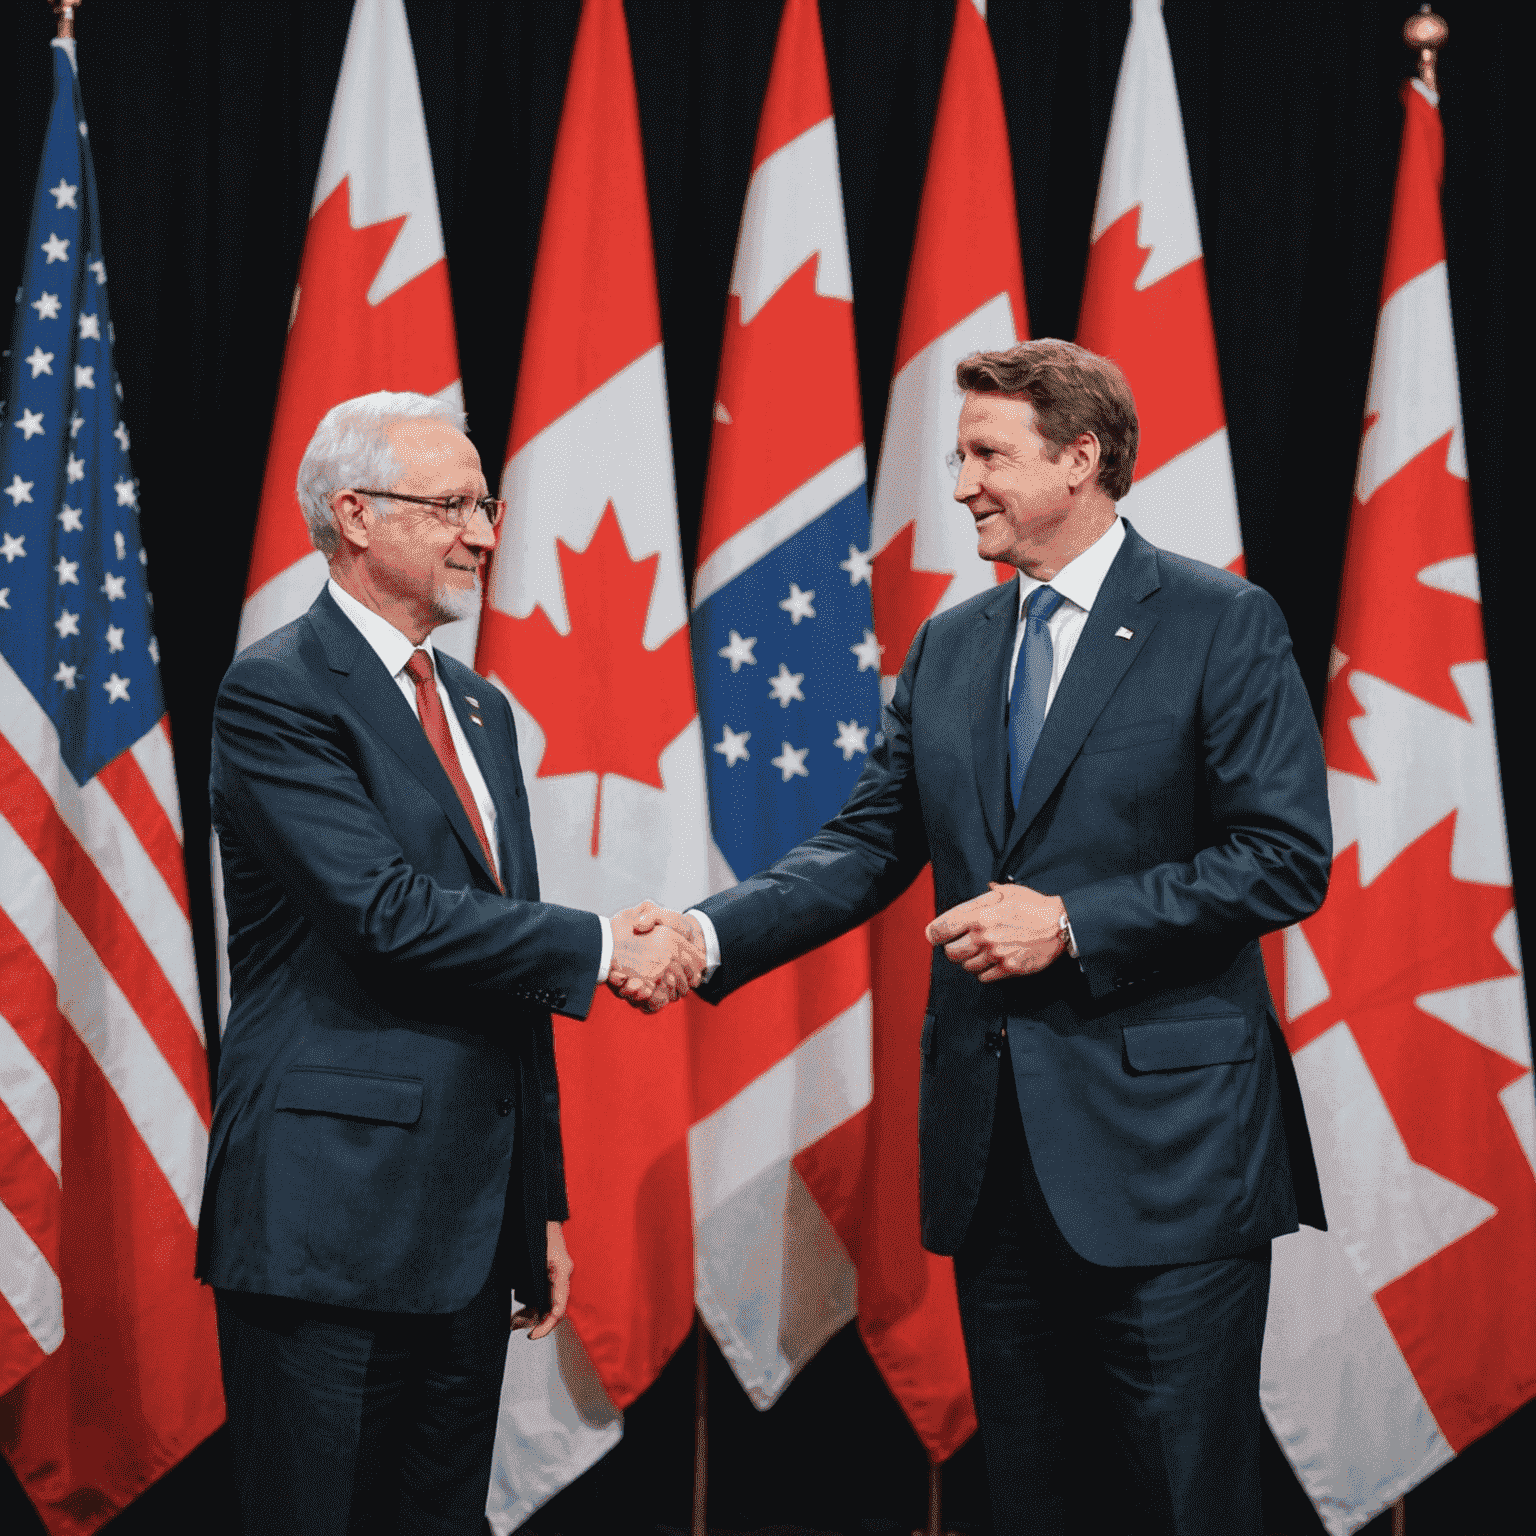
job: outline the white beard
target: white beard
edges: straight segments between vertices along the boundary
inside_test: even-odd
[[[456,587],[439,589],[433,596],[434,613],[441,624],[475,617],[480,611],[482,596],[481,582],[477,573],[472,589]]]

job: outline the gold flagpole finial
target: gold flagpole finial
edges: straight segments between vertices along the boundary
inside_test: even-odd
[[[1429,90],[1438,94],[1436,71],[1438,53],[1448,39],[1448,25],[1442,17],[1433,12],[1429,4],[1425,2],[1420,10],[1406,21],[1403,28],[1403,38],[1406,45],[1418,52],[1417,66],[1419,78]]]
[[[58,18],[56,37],[60,39],[74,39],[74,14],[82,0],[50,0],[51,6]]]

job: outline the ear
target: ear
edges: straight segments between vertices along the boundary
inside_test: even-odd
[[[374,516],[363,499],[350,490],[342,490],[332,494],[329,502],[335,527],[341,540],[360,551],[369,547],[371,525]]]
[[[1094,480],[1098,469],[1101,456],[1101,445],[1095,433],[1083,432],[1064,448],[1069,462],[1069,483],[1074,491]]]

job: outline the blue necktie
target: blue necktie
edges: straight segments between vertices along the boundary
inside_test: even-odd
[[[1062,595],[1050,586],[1041,586],[1027,600],[1024,635],[1016,665],[1009,706],[1009,747],[1011,803],[1017,809],[1028,767],[1043,728],[1053,663],[1053,647],[1047,621],[1063,600]]]

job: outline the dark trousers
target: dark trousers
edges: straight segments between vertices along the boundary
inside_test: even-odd
[[[1050,1214],[1031,1162],[1006,1049],[992,1144],[978,1209],[955,1263],[962,1325],[983,1437],[996,1536],[1134,1532],[1136,1536],[1261,1536],[1259,1373],[1270,1272],[1270,1245],[1210,1262],[1140,1268],[1107,1268],[1089,1263],[1070,1248]]]
[[[440,1316],[380,1313],[226,1290],[215,1292],[223,1377],[244,1536],[481,1536],[509,1327],[511,1283],[499,1255],[486,1287],[460,1312]]]

